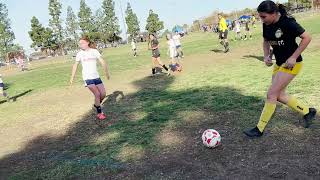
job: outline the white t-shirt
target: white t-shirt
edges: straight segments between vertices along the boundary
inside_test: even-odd
[[[0,83],[3,83],[3,81],[0,75]]]
[[[99,75],[97,69],[97,61],[101,56],[101,55],[98,50],[94,49],[91,49],[87,50],[81,50],[77,53],[76,60],[77,62],[81,62],[82,66],[82,74],[83,80],[94,79],[99,78]]]
[[[240,28],[240,23],[238,22],[235,23],[235,28],[234,29],[236,33],[241,31]]]
[[[136,49],[135,41],[134,43],[132,40],[131,45],[133,50]]]
[[[170,58],[173,59],[176,55],[176,45],[173,39],[171,39],[167,41],[168,47],[169,45]]]
[[[182,37],[178,34],[175,34],[173,37],[174,42],[176,46],[177,46],[181,45],[180,38]]]

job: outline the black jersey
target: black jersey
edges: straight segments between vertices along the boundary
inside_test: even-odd
[[[305,29],[300,26],[296,21],[294,18],[289,17],[285,16],[281,16],[279,20],[279,21],[274,24],[268,25],[263,24],[263,36],[265,40],[269,42],[273,49],[274,54],[276,59],[276,64],[279,66],[286,62],[286,61],[295,51],[298,47],[298,45],[296,42],[296,37],[298,37],[305,32]],[[297,62],[301,62],[302,61],[302,57],[301,55],[297,58]]]
[[[157,39],[153,39],[152,41],[151,39],[151,47],[153,48],[157,47],[159,43]]]

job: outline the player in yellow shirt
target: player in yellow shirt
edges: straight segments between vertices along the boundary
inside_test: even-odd
[[[227,53],[229,50],[229,43],[227,38],[228,34],[228,30],[226,21],[224,17],[223,18],[222,14],[218,14],[219,24],[218,30],[219,28],[219,34],[220,44],[224,46],[225,50],[224,52]]]

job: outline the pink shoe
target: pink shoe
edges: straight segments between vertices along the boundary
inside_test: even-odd
[[[97,113],[97,118],[100,120],[105,120],[106,119],[106,115],[103,113],[99,113],[98,115]]]

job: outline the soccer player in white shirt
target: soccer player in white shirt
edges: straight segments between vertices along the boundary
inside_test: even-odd
[[[136,44],[134,39],[132,39],[131,45],[133,53],[134,53],[134,57],[137,57],[137,49]]]
[[[180,41],[181,37],[178,31],[174,32],[176,33],[173,37],[174,42],[176,46],[177,53],[177,57],[182,58],[184,57],[183,54],[181,43]]]
[[[76,62],[74,64],[72,69],[72,73],[70,81],[70,84],[72,84],[79,64],[80,62],[82,65],[82,76],[85,83],[85,86],[89,88],[89,89],[93,94],[95,98],[94,103],[94,107],[96,108],[97,112],[97,119],[102,120],[106,119],[106,115],[102,112],[101,106],[101,102],[102,102],[106,95],[105,87],[104,86],[102,81],[101,80],[97,70],[97,61],[99,61],[102,66],[104,71],[107,78],[108,79],[110,78],[108,69],[107,64],[102,58],[101,55],[97,49],[91,48],[95,46],[94,45],[88,38],[89,37],[84,37],[80,39],[79,44],[81,49],[77,54],[76,58]]]
[[[10,97],[8,95],[4,90],[4,84],[2,79],[2,75],[0,73],[0,94],[6,98],[7,98],[7,101],[9,101]]]

